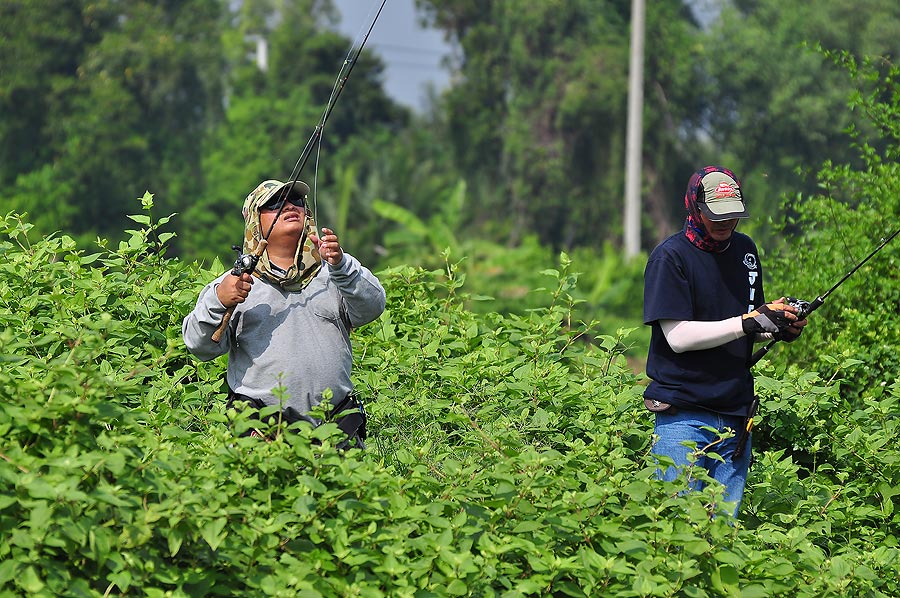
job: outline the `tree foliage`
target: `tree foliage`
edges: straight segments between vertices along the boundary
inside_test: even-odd
[[[526,2],[452,3],[420,1],[431,23],[445,30],[460,47],[459,78],[442,100],[441,109],[447,116],[448,136],[459,166],[482,198],[474,216],[514,243],[533,230],[542,243],[556,250],[584,245],[602,246],[604,241],[621,237],[621,191],[623,183],[630,6],[623,2]],[[697,74],[690,67],[692,25],[681,2],[658,2],[649,4],[646,83],[648,88],[646,117],[647,145],[644,185],[653,201],[649,225],[668,221],[667,194],[659,191],[669,185],[673,167],[684,167],[690,153],[682,142],[696,98],[690,91]]]
[[[69,108],[68,99],[75,89],[78,57],[82,55],[87,44],[96,43],[97,37],[93,21],[84,22],[78,3],[68,3],[65,7],[37,2],[5,2],[0,8],[0,69],[2,76],[0,91],[0,154],[0,181],[6,188],[15,181],[17,175],[37,169],[40,165],[52,163],[55,154],[53,141],[58,143],[58,126]]]
[[[176,178],[199,178],[199,157],[194,147],[220,112],[222,59],[219,41],[222,4],[214,0],[194,0],[180,3],[127,2],[4,2],[1,19],[11,36],[4,36],[2,57],[4,126],[0,127],[0,145],[4,158],[0,179],[8,189],[8,205],[37,214],[55,212],[54,203],[72,205],[54,225],[75,234],[92,235],[105,230],[122,230],[125,213],[121,198],[140,195],[154,184],[165,205],[171,205],[168,182]]]
[[[848,52],[859,60],[864,56],[894,60],[900,53],[897,37],[888,33],[886,23],[896,23],[900,15],[896,3],[885,0],[867,0],[858,4],[836,0],[813,3],[764,1],[737,2],[734,10],[725,10],[720,20],[711,28],[705,67],[709,80],[703,90],[708,96],[708,129],[717,151],[723,151],[743,178],[751,204],[759,206],[754,214],[766,214],[778,209],[782,195],[813,194],[818,190],[816,173],[823,162],[847,163],[857,159],[848,128],[870,133],[861,114],[847,110],[847,102],[862,80],[852,81],[819,50]],[[758,225],[767,236],[773,231],[763,220]]]

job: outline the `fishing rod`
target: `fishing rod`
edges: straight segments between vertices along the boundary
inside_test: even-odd
[[[798,309],[797,319],[801,320],[820,307],[824,303],[828,296],[844,283],[848,279],[861,267],[900,233],[900,228],[881,242],[870,254],[857,264],[826,292],[810,302],[805,301],[791,297],[786,298],[787,302]],[[778,341],[774,339],[753,354],[750,361],[750,367],[756,364]]]
[[[900,233],[900,228],[878,245],[873,251],[857,264],[826,292],[810,302],[790,297],[786,298],[787,302],[798,309],[797,318],[801,320],[820,307],[831,293],[837,289],[869,260]],[[749,413],[743,426],[740,431],[737,440],[737,447],[733,454],[733,459],[738,459],[744,452],[747,440],[753,427],[754,419],[759,406],[759,398],[755,396],[749,408]],[[773,339],[751,356],[750,367],[756,364],[778,341]]]
[[[348,80],[385,5],[387,0],[382,1],[355,54],[351,60],[352,49],[343,63],[331,95],[322,116],[296,162],[288,180],[289,184],[282,187],[277,193],[276,203],[281,203],[266,233],[252,253],[241,253],[241,246],[232,246],[239,254],[234,262],[231,274],[238,277],[245,273],[251,273],[255,270],[260,259],[267,246],[267,240],[271,234],[297,181],[297,178],[309,159],[313,149],[320,144],[325,125],[333,110]],[[233,314],[235,307],[233,306],[227,309],[220,324],[210,337],[213,342],[219,342]],[[306,231],[305,226],[300,241],[301,246],[306,240]]]

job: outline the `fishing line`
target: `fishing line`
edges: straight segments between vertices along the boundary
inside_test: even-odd
[[[319,168],[324,137],[324,122],[327,112],[327,106],[331,104],[335,99],[341,80],[344,76],[344,69],[350,64],[353,51],[357,46],[357,42],[363,34],[365,30],[365,23],[369,22],[369,18],[371,15],[371,7],[370,10],[350,44],[340,70],[334,81],[331,92],[320,122],[322,123],[322,131],[316,147],[316,156],[314,166],[313,183],[312,187],[313,217],[316,222],[318,222],[318,212],[317,208]],[[360,46],[364,44],[363,41]]]
[[[308,160],[314,147],[320,145],[325,125],[339,98],[353,69],[356,64],[377,21],[385,5],[387,0],[381,0],[380,6],[371,21],[362,40],[354,55],[353,46],[355,42],[351,44],[350,52],[342,65],[331,94],[325,108],[321,119],[315,128],[294,167],[289,178],[290,184],[282,188],[278,193],[281,198],[289,197],[297,178]],[[280,216],[286,201],[282,201],[269,229],[263,240],[267,240]]]
[[[857,262],[847,243],[846,239],[843,234],[843,226],[837,226],[837,228],[842,243],[848,256],[851,258],[851,263]],[[835,205],[836,201],[832,198],[829,202],[829,206],[831,213],[832,217],[832,221],[836,226],[837,222],[835,210]]]
[[[376,13],[375,8],[377,0],[369,4],[369,9],[360,26],[350,44],[340,70],[335,80],[327,103],[322,115],[319,126],[319,135],[316,144],[316,156],[314,166],[312,193],[312,210],[314,220],[318,223],[318,209],[317,205],[318,193],[318,177],[324,137],[324,127],[332,108],[341,92],[346,81],[359,58],[372,30],[386,3],[386,0],[382,0]],[[293,180],[300,174],[293,172],[289,180]]]

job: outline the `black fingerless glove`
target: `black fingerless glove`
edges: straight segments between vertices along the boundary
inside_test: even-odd
[[[791,326],[791,321],[787,318],[785,310],[774,310],[768,307],[768,305],[763,305],[748,314],[748,316],[742,319],[742,326],[744,333],[748,335],[756,333],[782,333]]]
[[[792,328],[788,328],[773,334],[773,338],[776,340],[790,343],[796,340],[801,335],[801,331],[794,333]]]

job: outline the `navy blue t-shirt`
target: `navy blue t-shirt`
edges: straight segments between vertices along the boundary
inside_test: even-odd
[[[651,254],[645,270],[644,303],[644,322],[652,327],[647,369],[651,381],[644,393],[644,397],[686,408],[700,408],[723,414],[746,416],[754,394],[753,379],[748,365],[753,348],[752,336],[746,336],[714,348],[674,353],[665,338],[658,320],[719,321],[747,313],[764,304],[762,273],[755,244],[747,235],[735,232],[727,249],[720,253],[703,251],[692,244],[682,231],[663,241]]]

